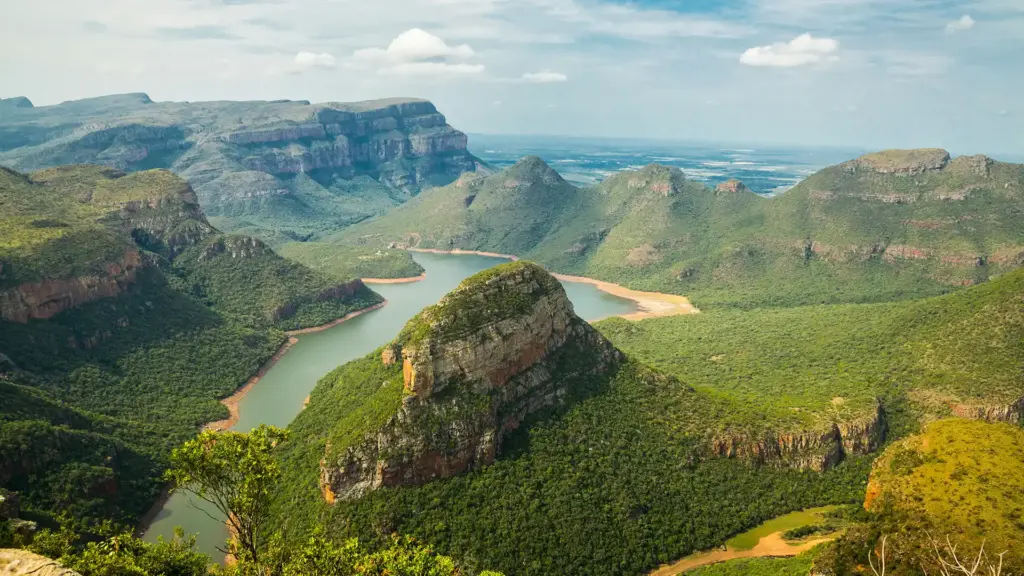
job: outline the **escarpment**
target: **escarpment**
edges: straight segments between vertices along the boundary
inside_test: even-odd
[[[870,414],[853,420],[833,423],[823,429],[786,433],[767,433],[760,437],[751,437],[747,435],[720,435],[711,440],[711,453],[719,457],[742,458],[760,465],[780,465],[817,471],[823,471],[834,467],[849,455],[872,453],[883,444],[888,427],[885,410],[879,402]]]
[[[137,271],[145,265],[138,250],[134,249],[126,249],[120,258],[103,264],[105,271],[100,274],[43,280],[39,282],[21,284],[15,287],[0,291],[0,319],[14,322],[25,323],[32,319],[47,319],[63,311],[97,299],[118,296],[135,282]]]
[[[535,264],[519,262],[496,267],[466,280],[459,288],[409,322],[397,339],[383,350],[379,361],[386,366],[401,363],[404,388],[400,408],[383,426],[348,446],[328,446],[320,471],[321,490],[329,502],[354,499],[381,487],[423,484],[437,478],[450,477],[491,464],[501,452],[503,438],[538,411],[563,406],[580,393],[574,385],[584,378],[598,378],[611,374],[625,357],[588,324],[577,317],[559,282]]]

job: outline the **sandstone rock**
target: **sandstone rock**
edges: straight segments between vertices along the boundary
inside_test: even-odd
[[[516,262],[476,275],[407,325],[397,340],[382,353],[382,362],[395,362],[400,348],[406,395],[398,412],[379,430],[368,435],[362,442],[337,454],[329,448],[321,465],[321,489],[328,501],[355,499],[382,486],[414,485],[466,472],[490,464],[500,452],[502,439],[529,415],[541,409],[564,404],[576,378],[598,378],[612,373],[624,356],[577,315],[559,282],[535,264]]]
[[[749,190],[739,179],[731,179],[716,186],[716,192],[721,193],[730,193],[749,192]]]
[[[0,549],[0,576],[80,576],[77,572],[65,568],[55,561],[25,550],[13,549]]]
[[[992,159],[984,155],[973,155],[971,156],[961,156],[954,159],[949,163],[949,169],[958,172],[973,176],[984,177],[989,176],[990,167],[993,163]]]
[[[951,159],[947,151],[940,149],[915,149],[913,150],[889,150],[864,155],[842,165],[849,171],[865,170],[883,174],[908,175],[920,174],[928,171],[944,169]]]
[[[139,250],[127,249],[119,260],[106,264],[106,273],[102,275],[46,280],[40,282],[23,284],[0,292],[0,319],[16,322],[25,323],[32,319],[47,319],[63,311],[97,299],[119,295],[135,282],[138,270],[144,266]]]
[[[834,423],[824,429],[788,434],[778,434],[770,433],[760,438],[753,438],[743,435],[722,435],[711,440],[711,453],[719,457],[742,458],[760,465],[783,465],[800,469],[822,471],[833,467],[842,461],[846,455],[871,453],[883,443],[887,430],[886,413],[879,402],[870,416],[847,422]]]

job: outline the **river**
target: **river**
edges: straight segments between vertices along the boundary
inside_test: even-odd
[[[263,423],[285,428],[302,408],[303,403],[319,379],[337,366],[365,355],[394,338],[409,319],[425,307],[435,303],[468,276],[508,260],[484,256],[414,253],[413,258],[427,271],[425,280],[403,284],[376,284],[371,287],[389,301],[386,306],[358,316],[327,330],[297,336],[298,341],[242,399],[239,405],[240,418],[233,430],[248,431]],[[170,538],[175,526],[181,526],[187,534],[198,534],[198,549],[220,561],[224,555],[215,549],[228,538],[223,520],[212,518],[195,506],[185,494],[172,495],[145,533],[145,540],[154,541],[159,537]],[[638,309],[634,302],[601,291],[591,284],[562,281],[577,314],[588,321],[634,312]]]

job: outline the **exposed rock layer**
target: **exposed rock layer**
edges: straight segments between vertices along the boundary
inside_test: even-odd
[[[0,549],[0,576],[79,576],[77,572],[65,568],[55,561],[25,550],[15,549]]]
[[[337,454],[329,448],[321,467],[321,487],[328,501],[354,499],[383,486],[414,485],[459,474],[490,464],[500,452],[502,440],[531,414],[545,408],[563,405],[572,394],[577,377],[597,378],[610,374],[622,359],[621,353],[576,315],[560,284],[542,269],[526,262],[502,266],[500,272],[485,279],[473,278],[409,324],[401,337],[383,351],[381,361],[386,364],[403,363],[405,394],[400,410],[379,430],[367,436],[364,441]]]

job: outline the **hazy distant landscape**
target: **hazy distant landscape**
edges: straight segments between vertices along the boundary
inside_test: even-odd
[[[866,150],[817,147],[801,148],[676,141],[544,136],[488,135],[470,133],[468,148],[474,155],[495,167],[506,168],[526,155],[536,155],[542,158],[567,180],[578,185],[595,184],[621,171],[638,169],[653,163],[680,168],[686,176],[713,186],[732,178],[740,179],[754,192],[767,195],[787,190],[808,176],[827,166],[840,163],[863,154]]]

